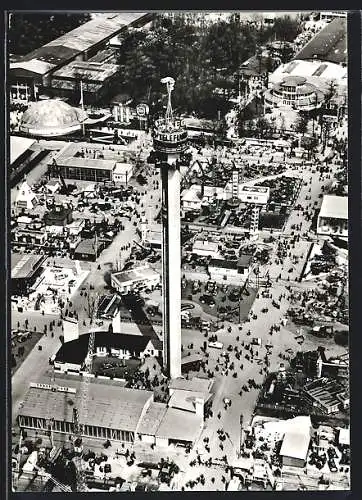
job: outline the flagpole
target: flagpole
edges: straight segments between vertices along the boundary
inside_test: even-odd
[[[84,107],[83,90],[83,84],[82,80],[80,80],[80,84],[81,102],[81,106],[83,113],[82,127],[82,131],[83,137],[85,134],[84,115]]]

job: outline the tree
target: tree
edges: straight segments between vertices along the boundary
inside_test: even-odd
[[[284,16],[276,18],[272,30],[276,39],[283,41],[293,42],[296,37],[302,30],[302,26],[300,20],[291,18],[288,14]]]
[[[79,26],[90,19],[90,15],[86,13],[80,14],[72,13],[68,14],[40,13],[30,13],[12,12],[9,18],[8,42],[9,46],[8,49],[10,54],[24,55],[44,45]]]
[[[294,127],[296,132],[301,134],[303,135],[306,133],[308,125],[308,118],[304,115],[298,115],[297,119],[296,119]]]

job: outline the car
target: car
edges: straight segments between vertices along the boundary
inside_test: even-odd
[[[216,342],[210,342],[208,343],[208,347],[211,348],[222,349],[223,347],[223,343],[215,341]]]

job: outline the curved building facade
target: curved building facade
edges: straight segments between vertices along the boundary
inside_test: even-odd
[[[324,97],[324,93],[313,84],[307,81],[306,77],[298,76],[287,76],[279,83],[277,83],[265,93],[265,104],[272,106],[290,106],[296,109],[308,111],[316,108],[320,106]]]
[[[87,118],[86,114],[80,109],[72,107],[68,104],[60,100],[54,99],[49,100],[33,102],[23,114],[20,126],[20,131],[32,136],[39,137],[54,137],[67,135],[80,130],[82,122]]]

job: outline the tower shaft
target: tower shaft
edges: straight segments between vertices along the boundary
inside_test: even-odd
[[[162,227],[162,255],[163,277],[163,341],[164,345],[163,354],[163,359],[164,367],[171,378],[176,378],[181,376],[181,267],[181,244],[180,233],[181,229],[180,220],[180,172],[178,167],[172,168],[167,164],[161,165],[162,191],[163,220]]]

